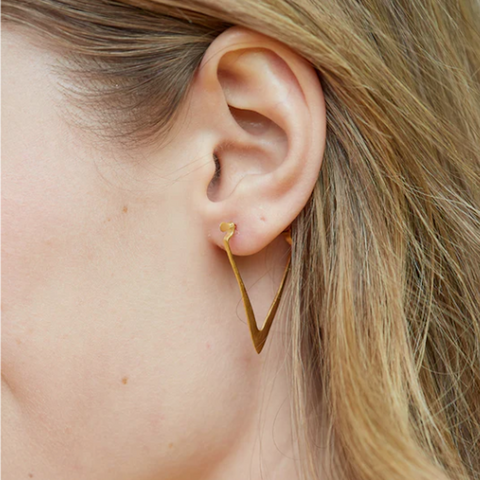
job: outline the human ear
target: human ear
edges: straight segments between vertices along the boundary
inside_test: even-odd
[[[239,26],[234,26],[223,32],[211,43],[202,60],[192,85],[194,140],[198,142],[200,154],[212,157],[211,167],[199,173],[192,193],[194,204],[211,241],[222,249],[224,233],[219,229],[222,222],[236,223],[236,233],[229,243],[234,255],[251,255],[263,249],[290,225],[307,203],[318,177],[325,146],[326,128],[325,104],[321,85],[316,71],[307,61],[284,44],[262,34]],[[217,174],[213,175],[216,161]]]

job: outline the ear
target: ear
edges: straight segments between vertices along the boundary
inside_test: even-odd
[[[198,175],[192,196],[210,240],[222,249],[224,233],[219,229],[222,222],[235,222],[237,229],[230,242],[233,255],[251,255],[263,249],[288,227],[307,203],[319,174],[326,140],[326,117],[323,93],[316,71],[305,59],[280,42],[264,35],[239,26],[234,26],[220,34],[207,49],[193,81],[190,114],[194,116],[193,140],[199,145],[199,154],[212,156],[212,165]]]

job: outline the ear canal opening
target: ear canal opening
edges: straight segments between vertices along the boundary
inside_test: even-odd
[[[242,130],[251,135],[250,140],[243,141],[237,144],[232,138],[226,138],[223,143],[219,144],[213,154],[213,159],[215,163],[215,171],[207,188],[207,196],[211,201],[216,202],[227,196],[235,188],[235,184],[242,179],[245,175],[266,173],[276,167],[276,161],[284,157],[283,145],[287,143],[286,134],[278,124],[267,117],[253,110],[243,109],[228,105],[232,117]],[[234,131],[232,136],[239,133]],[[269,158],[268,150],[272,153]]]
[[[221,173],[221,165],[218,157],[216,152],[213,153],[213,158],[215,165],[215,171],[213,176],[208,186],[207,191],[207,195],[210,200],[216,201],[217,197],[217,193],[219,190],[220,179]]]

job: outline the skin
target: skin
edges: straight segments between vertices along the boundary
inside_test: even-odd
[[[186,108],[166,142],[133,153],[117,150],[114,145],[100,147],[58,113],[66,106],[49,65],[55,62],[55,54],[12,26],[3,28],[2,261],[2,479],[74,480],[295,479],[295,443],[291,436],[285,317],[284,312],[278,312],[264,350],[259,356],[253,348],[238,287],[224,249],[220,222],[235,222],[239,228],[230,242],[260,325],[264,320],[281,279],[289,246],[281,235],[307,203],[320,169],[325,144],[326,118],[322,88],[311,65],[282,44],[244,28],[234,27],[221,34],[210,46],[193,81]],[[222,168],[219,182],[209,186],[215,171],[213,153],[223,144],[219,159]]]

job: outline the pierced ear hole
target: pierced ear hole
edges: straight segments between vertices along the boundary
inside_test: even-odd
[[[266,133],[272,126],[277,126],[275,123],[263,115],[257,112],[251,110],[241,109],[234,107],[229,105],[230,111],[233,117],[240,127],[249,133],[253,135],[262,135]]]

